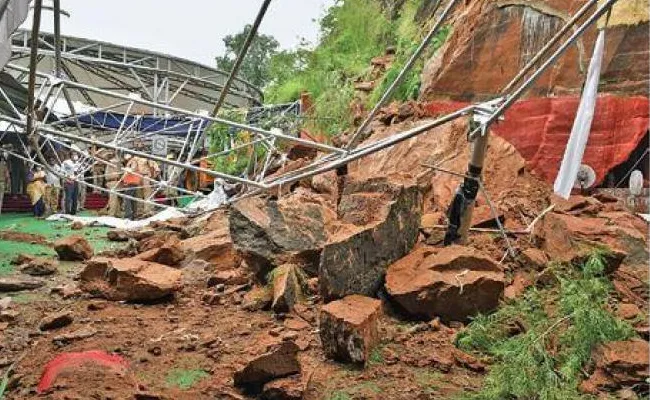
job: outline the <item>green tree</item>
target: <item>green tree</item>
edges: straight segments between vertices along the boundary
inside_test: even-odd
[[[279,43],[273,36],[258,33],[252,42],[241,66],[238,76],[261,88],[265,87],[269,82],[270,78],[269,65],[272,56],[278,53]],[[229,72],[231,71],[237,57],[251,29],[251,24],[245,26],[242,32],[226,36],[223,40],[226,49],[224,55],[216,57],[217,68]]]

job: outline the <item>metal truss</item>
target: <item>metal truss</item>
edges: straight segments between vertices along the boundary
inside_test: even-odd
[[[522,70],[499,96],[487,102],[477,103],[374,142],[354,146],[338,147],[298,137],[296,133],[230,121],[174,106],[170,100],[185,93],[186,85],[175,88],[176,95],[159,97],[167,88],[159,83],[155,91],[140,76],[142,92],[150,91],[148,96],[135,97],[126,92],[136,87],[132,82],[123,82],[116,76],[115,85],[125,84],[125,88],[107,89],[78,82],[69,75],[66,80],[44,72],[37,72],[38,88],[36,98],[42,101],[40,109],[41,116],[31,132],[24,132],[27,125],[25,114],[12,104],[15,115],[0,115],[0,120],[6,124],[5,135],[11,131],[20,138],[20,147],[9,150],[12,155],[28,162],[52,168],[44,154],[57,149],[63,149],[80,154],[82,168],[74,179],[83,185],[124,198],[160,207],[171,207],[154,200],[158,194],[170,194],[174,197],[204,198],[204,193],[191,191],[178,184],[178,175],[188,171],[204,174],[229,183],[242,185],[239,192],[232,200],[269,190],[341,167],[353,161],[393,146],[459,118],[472,118],[475,127],[467,136],[473,141],[485,134],[492,123],[496,123],[503,114],[582,34],[614,5],[617,0],[607,0],[592,13],[588,13],[598,0],[589,0],[573,17]],[[158,163],[173,172],[161,177],[142,176],[143,185],[152,189],[149,198],[132,198],[122,187],[113,190],[97,186],[83,179],[83,173],[96,166],[110,167],[122,178],[130,170],[98,155],[97,149],[140,157]],[[302,168],[284,173],[268,174],[286,162],[286,149],[297,145],[317,150],[321,155]],[[249,168],[238,174],[203,167],[197,162],[203,158],[215,162],[224,157],[226,162],[234,155],[250,158]],[[221,124],[230,128],[225,146],[197,157],[210,129]],[[151,147],[155,137],[168,137],[177,155],[174,159],[154,154]],[[83,93],[102,102],[82,110],[75,109],[75,99],[84,99]],[[457,0],[450,0],[450,4],[439,18],[429,36],[434,35]],[[5,69],[15,76],[25,75],[29,70],[19,65],[10,64]],[[561,45],[562,36],[573,28],[573,32]],[[142,123],[157,117],[160,123]],[[130,64],[144,64],[152,60],[141,60]],[[75,48],[74,54],[91,50]],[[359,129],[354,135],[355,141],[363,129]],[[119,62],[109,59],[107,66]],[[133,67],[139,74],[143,70]]]

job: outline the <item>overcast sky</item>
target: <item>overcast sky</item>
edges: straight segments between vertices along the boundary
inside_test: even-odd
[[[222,39],[225,35],[238,32],[248,23],[252,23],[263,0],[112,0],[108,1],[90,0],[61,0],[61,8],[70,13],[70,19],[62,15],[62,34],[99,40],[161,52],[214,66],[214,57],[224,51]],[[320,18],[327,7],[333,4],[335,0],[273,0],[260,27],[260,32],[272,35],[280,42],[283,48],[294,48],[298,43],[301,36],[314,43],[318,36],[318,24],[314,20]],[[52,32],[52,12],[43,10],[42,30]],[[23,27],[31,29],[31,13]],[[51,5],[51,0],[45,0],[43,5]]]

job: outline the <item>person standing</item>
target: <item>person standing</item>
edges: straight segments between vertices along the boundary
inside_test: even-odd
[[[3,152],[0,156],[0,212],[1,214],[3,203],[4,195],[7,189],[11,187],[9,168],[7,162],[7,153]]]
[[[46,188],[45,181],[46,174],[41,167],[36,167],[28,174],[27,181],[29,182],[26,189],[33,209],[34,217],[42,217],[45,212],[45,206],[44,197]]]
[[[58,175],[61,173],[59,164],[52,158],[50,158],[49,163],[51,170],[46,171],[46,208],[47,212],[53,214],[59,212],[59,199],[61,187],[61,181]]]
[[[137,209],[137,202],[134,198],[140,198],[139,193],[142,191],[138,189],[142,184],[142,178],[138,171],[138,165],[140,164],[137,159],[130,154],[126,154],[124,158],[126,162],[125,173],[122,179],[123,184],[125,188],[124,193],[132,198],[125,198],[124,200],[125,218],[132,220],[134,220],[138,214]]]
[[[139,157],[136,157],[138,166],[138,172],[145,177],[142,190],[142,199],[153,202],[154,200],[152,195],[154,190],[153,187],[153,180],[160,178],[160,168],[157,162],[147,159]],[[149,203],[144,203],[143,208],[143,213],[148,216],[153,211],[153,205]]]
[[[118,153],[113,153],[111,158],[108,160],[109,164],[105,168],[106,189],[110,190],[108,203],[105,210],[108,215],[115,217],[120,217],[120,199],[116,192],[120,184],[122,161]]]
[[[64,205],[65,213],[72,215],[75,215],[77,211],[77,205],[79,194],[79,186],[75,179],[77,174],[78,164],[78,155],[74,153],[68,156],[62,163],[62,170],[64,177]]]

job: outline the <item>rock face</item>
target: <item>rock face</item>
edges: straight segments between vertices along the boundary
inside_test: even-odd
[[[594,351],[593,358],[595,364],[595,368],[594,372],[589,379],[582,383],[581,389],[586,392],[595,394],[599,391],[609,391],[629,387],[647,385],[646,381],[649,377],[649,371],[650,367],[649,362],[650,355],[648,343],[642,340],[634,339],[636,340],[612,342],[602,345]]]
[[[180,289],[181,285],[181,271],[156,263],[134,259],[97,258],[89,261],[80,275],[81,289],[85,291],[98,294],[111,300],[126,301],[149,301],[159,299],[171,294]]]
[[[423,72],[421,99],[447,104],[484,100],[496,95],[555,33],[584,2],[551,0],[527,1],[509,1],[473,0],[463,7],[445,44],[427,63]],[[588,145],[582,162],[595,169],[598,184],[604,180],[609,170],[626,161],[634,149],[640,145],[648,129],[648,50],[648,14],[646,5],[638,1],[624,1],[614,6],[614,13],[607,30],[600,93]],[[513,144],[526,160],[528,167],[550,183],[554,181],[561,161],[578,105],[580,90],[597,34],[597,26],[592,26],[533,86],[525,95],[532,97],[518,102],[505,115],[505,122],[493,126],[496,133]]]
[[[92,258],[94,253],[92,248],[85,238],[78,236],[69,236],[59,240],[54,243],[54,249],[57,253],[60,260],[69,261],[83,261]]]
[[[303,295],[303,287],[305,284],[304,274],[297,265],[289,264],[285,264],[273,270],[272,277],[273,296],[271,308],[276,312],[287,312],[293,309],[294,305],[299,302]]]
[[[55,274],[57,271],[57,265],[55,261],[50,259],[42,258],[34,258],[21,268],[22,273],[34,276],[43,276]]]
[[[245,365],[234,373],[234,385],[258,391],[262,385],[274,379],[289,376],[300,372],[300,365],[297,359],[297,354],[299,350],[298,346],[292,341],[274,341],[260,345],[261,354],[254,356],[246,361]]]
[[[179,239],[175,236],[171,236],[162,246],[152,249],[138,255],[137,258],[145,261],[149,261],[171,266],[177,266],[185,257],[184,250]]]
[[[375,178],[360,182],[348,182],[339,204],[339,225],[337,231],[325,246],[321,255],[319,270],[320,294],[326,299],[340,298],[350,294],[373,295],[381,286],[386,269],[390,264],[404,256],[413,248],[418,237],[422,208],[422,196],[417,185],[413,183],[397,184],[386,178]]]
[[[297,191],[277,200],[265,200],[258,198],[243,199],[235,204],[230,214],[230,231],[235,247],[242,255],[249,266],[261,279],[275,267],[292,262],[303,265],[307,270],[316,271],[321,250],[327,240],[326,222],[335,217],[333,211],[323,205],[320,196],[311,193]]]
[[[358,295],[352,295],[327,304],[321,308],[319,329],[321,341],[326,356],[335,360],[362,364],[366,363],[371,352],[380,340],[378,329],[378,320],[381,314],[381,301]]]
[[[469,247],[451,246],[440,249],[420,248],[392,265],[388,270],[386,278],[386,289],[394,301],[412,316],[427,319],[439,317],[444,321],[467,321],[470,316],[495,310],[504,291],[505,279],[504,272],[492,259]]]

